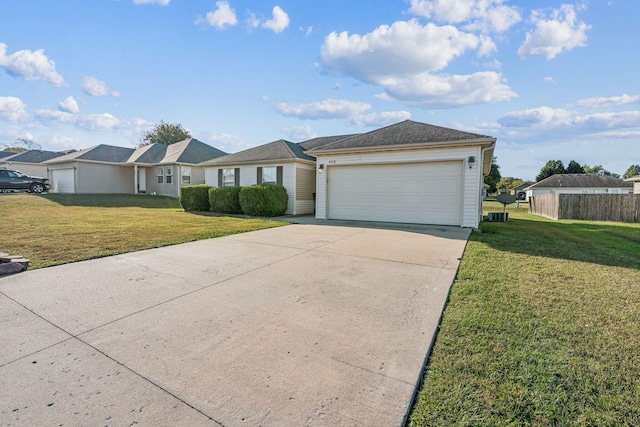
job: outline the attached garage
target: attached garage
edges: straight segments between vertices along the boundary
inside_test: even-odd
[[[56,169],[51,171],[52,191],[59,193],[75,193],[75,176],[74,169],[70,168],[71,169]]]
[[[405,163],[401,164],[333,166],[327,169],[328,188],[328,219],[361,220],[391,222],[454,225],[460,226],[462,219],[462,191],[463,163],[459,161],[445,162]]]
[[[306,153],[316,157],[316,218],[444,225],[477,228],[482,218],[483,177],[489,173],[496,140],[489,136],[470,133],[407,120],[403,122],[370,132],[352,136],[310,150]]]

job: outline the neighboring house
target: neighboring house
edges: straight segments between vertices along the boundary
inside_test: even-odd
[[[640,175],[639,175],[632,177],[625,180],[626,182],[630,182],[633,183],[633,193],[636,194],[640,194]]]
[[[490,136],[475,134],[407,120],[381,129],[341,139],[335,142],[305,151],[308,155],[316,157],[317,168],[316,199],[316,217],[320,219],[338,219],[450,225],[477,228],[482,218],[483,177],[489,174],[496,139]]]
[[[304,153],[303,147],[299,144],[283,140],[279,140],[206,162],[201,164],[205,169],[205,184],[216,187],[231,186],[246,186],[267,183],[280,184],[286,188],[288,195],[288,207],[286,213],[294,215],[313,213],[315,205],[315,159]],[[315,140],[323,140],[322,137]]]
[[[533,184],[531,181],[527,181],[522,184],[519,185],[510,190],[510,194],[514,196],[518,199],[521,200],[525,200],[526,196],[526,192],[525,189]]]
[[[525,189],[527,202],[533,196],[545,194],[629,194],[633,193],[633,183],[612,176],[593,174],[555,174],[531,185]]]
[[[59,157],[46,162],[49,170],[49,178],[52,184],[52,192],[67,193],[123,193],[127,194],[148,193],[178,197],[183,185],[204,184],[204,171],[197,163],[225,155],[225,153],[195,139],[191,138],[171,145],[153,144],[135,149],[102,144]]]
[[[44,162],[64,155],[68,152],[58,152],[39,150],[30,150],[20,153],[9,153],[9,156],[0,157],[0,169],[10,169],[17,170],[27,175],[41,177],[47,177],[47,166]],[[2,152],[3,154],[7,152]]]

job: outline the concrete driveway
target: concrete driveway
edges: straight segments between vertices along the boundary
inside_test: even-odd
[[[403,423],[470,231],[453,227],[397,226],[392,230],[352,224],[346,225],[294,225],[36,270],[0,279],[0,425],[128,426],[132,425],[237,426],[397,426]]]

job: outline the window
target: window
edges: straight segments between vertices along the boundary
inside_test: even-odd
[[[170,184],[172,183],[173,173],[172,174],[173,169],[171,166],[167,166],[166,169],[166,184]]]
[[[270,167],[263,167],[262,170],[262,184],[276,184],[277,182],[277,169],[274,165]]]
[[[182,184],[190,184],[191,182],[191,167],[188,167],[184,166],[181,168],[182,172],[182,176],[181,180]]]
[[[163,184],[164,182],[164,168],[162,167],[158,167],[157,170],[157,180],[158,184]]]
[[[222,169],[222,173],[223,179],[222,185],[226,187],[227,186],[235,186],[235,170],[232,168],[224,168],[226,169]]]

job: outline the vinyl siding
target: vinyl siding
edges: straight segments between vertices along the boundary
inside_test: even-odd
[[[42,164],[25,163],[15,162],[4,162],[0,161],[0,169],[16,170],[26,175],[45,178],[47,177],[47,166]]]
[[[249,166],[231,166],[240,169],[240,186],[248,186],[257,184],[257,167],[276,166],[283,166],[283,185],[286,189],[288,194],[288,205],[286,214],[298,214],[297,205],[295,201],[295,182],[296,184],[295,171],[296,163],[262,163],[258,164],[253,164]],[[218,169],[226,169],[223,165],[222,167],[209,167],[205,168],[205,184],[216,187],[218,186]],[[313,207],[312,209],[307,212],[313,212]]]
[[[316,218],[321,219],[327,219],[327,172],[332,166],[349,165],[404,163],[412,163],[434,161],[463,161],[463,174],[462,204],[462,227],[469,227],[474,228],[478,227],[481,216],[481,207],[480,203],[482,182],[482,163],[480,146],[470,147],[411,150],[402,150],[386,152],[333,155],[318,156],[317,161],[317,167],[323,163],[325,170],[321,173],[317,173],[316,188],[317,197],[316,204]],[[467,162],[468,156],[475,156],[476,160],[470,169]]]
[[[121,193],[132,194],[134,191],[134,180],[133,167],[125,167],[114,165],[81,162],[77,162],[76,177],[76,193],[113,193],[111,194]]]
[[[302,164],[295,167],[295,182],[296,186],[295,193],[295,214],[297,215],[314,213],[315,208],[315,203],[313,195],[316,190],[316,175],[315,166],[311,165]]]

